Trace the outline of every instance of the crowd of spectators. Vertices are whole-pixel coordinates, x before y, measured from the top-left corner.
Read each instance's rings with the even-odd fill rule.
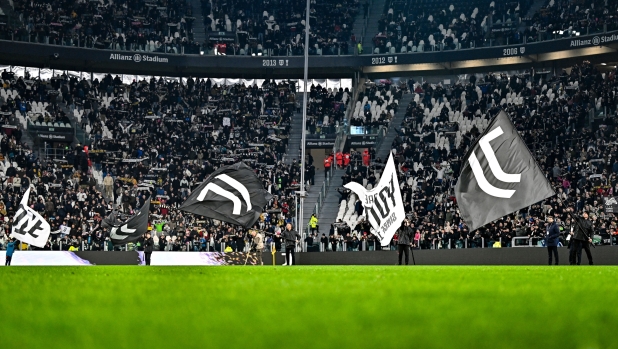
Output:
[[[497,45],[517,44],[590,34],[618,29],[618,4],[612,1],[598,0],[563,1],[549,0],[529,18],[524,18],[533,1],[506,2],[498,1],[434,1],[414,0],[403,3],[394,1],[386,4],[384,12],[378,24],[378,31],[373,40],[375,53],[399,53],[441,50],[452,50]]]
[[[327,134],[332,134],[336,132],[336,127],[344,124],[347,107],[351,97],[350,92],[348,88],[328,89],[324,87],[312,85],[309,94],[309,102],[307,106],[307,117],[306,128],[308,133],[312,135]]]
[[[285,223],[294,221],[296,210],[294,191],[299,189],[300,167],[296,158],[287,166],[283,161],[289,135],[291,118],[297,110],[295,82],[265,80],[261,85],[218,85],[207,79],[188,79],[183,83],[158,79],[135,81],[129,85],[122,84],[119,78],[107,75],[100,81],[80,80],[74,77],[60,76],[48,81],[27,82],[22,78],[4,81],[4,88],[10,96],[18,96],[11,102],[0,97],[0,102],[7,124],[14,123],[17,115],[39,103],[48,103],[50,116],[72,114],[77,121],[76,127],[83,127],[92,141],[89,146],[78,145],[69,147],[63,158],[38,158],[20,142],[21,128],[5,130],[1,145],[4,158],[0,165],[3,192],[0,205],[0,219],[4,217],[3,236],[9,233],[9,222],[26,188],[33,187],[29,203],[49,221],[54,232],[46,249],[113,249],[106,230],[101,228],[101,220],[115,208],[130,216],[150,198],[151,206],[150,222],[158,245],[169,250],[242,250],[246,248],[246,231],[228,224],[181,212],[176,210],[194,188],[218,167],[240,161],[249,164],[263,181],[265,188],[274,195],[256,226],[268,236],[267,243],[280,248],[279,232]],[[29,87],[37,84],[59,93],[33,93]]]
[[[306,2],[302,0],[281,0],[250,2],[239,0],[202,0],[202,7],[207,31],[236,33],[239,41],[226,47],[226,55],[235,54],[248,55],[266,52],[270,55],[278,56],[285,55],[304,55],[304,35]],[[359,0],[340,0],[336,1],[312,1],[310,17],[311,28],[309,46],[309,53],[313,55],[326,55],[351,54],[350,41],[353,35],[352,28],[359,6]]]
[[[139,0],[135,1],[119,0],[82,1],[78,0],[61,1],[57,0],[33,1],[15,0],[13,8],[20,18],[19,24],[4,23],[0,28],[0,39],[13,40],[59,45],[106,49],[152,52],[199,54],[201,43],[194,42],[193,23],[195,19],[191,5],[185,0]]]
[[[618,137],[612,117],[616,112],[618,84],[615,67],[602,73],[587,61],[555,75],[540,77],[531,70],[521,75],[487,74],[478,80],[461,81],[452,86],[445,86],[409,81],[414,99],[407,108],[406,117],[392,146],[399,177],[405,209],[417,232],[415,242],[416,248],[491,247],[498,241],[503,248],[511,246],[513,237],[527,237],[518,243],[536,245],[540,243],[545,232],[545,217],[552,215],[563,227],[562,243],[566,244],[566,236],[571,224],[569,209],[576,214],[587,211],[595,223],[595,242],[607,244],[618,235],[618,219],[604,211],[604,198],[614,196],[618,188]],[[469,147],[500,109],[506,110],[556,191],[557,195],[500,219],[471,233],[459,215],[454,190],[463,157]],[[360,239],[370,233],[369,225],[364,221],[362,204],[355,195],[344,189],[339,189],[342,196],[340,212],[336,225],[345,229],[343,236],[349,232]],[[344,182],[353,180],[370,188],[376,184],[386,159],[350,166]]]
[[[350,122],[351,126],[360,126],[368,128],[377,128],[381,126],[388,126],[398,109],[399,103],[406,86],[393,85],[390,80],[383,80],[377,84],[373,83],[363,91],[359,93]]]
[[[518,4],[505,4],[480,0],[478,1],[416,1],[406,2],[404,6],[395,7],[395,3],[387,2],[384,13],[378,24],[378,32],[373,39],[374,45],[374,53],[420,52],[438,50],[453,50],[463,48],[483,47],[490,22],[495,19],[500,24],[503,19],[502,13],[508,14],[508,24],[513,23],[512,17],[518,19],[521,12],[526,10]]]
[[[597,33],[605,31],[612,31],[618,29],[618,3],[611,1],[586,0],[574,1],[561,1],[549,0],[545,6],[533,16],[529,26],[525,30],[522,35],[526,37],[527,42],[546,40],[563,37],[567,37]]]

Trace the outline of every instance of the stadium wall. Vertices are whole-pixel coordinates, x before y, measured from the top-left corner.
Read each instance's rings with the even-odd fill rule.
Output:
[[[414,259],[418,265],[547,265],[547,250],[543,248],[511,248],[495,249],[478,249],[426,250],[414,250]],[[61,251],[16,251],[12,264],[16,266],[63,266],[114,265],[138,265],[144,263],[143,252],[110,252],[88,251],[75,252]],[[248,259],[246,253],[188,252],[154,252],[152,256],[152,265],[167,266],[197,266],[230,265],[256,265],[255,253],[250,254]],[[396,251],[368,251],[366,252],[313,252],[296,254],[298,265],[397,265],[398,255]],[[618,246],[599,246],[591,250],[595,265],[618,265]],[[568,264],[568,248],[559,248],[560,263],[564,265]],[[272,253],[263,252],[263,265],[272,265]],[[284,253],[276,252],[275,265],[282,265],[285,260]],[[589,263],[584,252],[583,264]],[[0,251],[0,259],[4,259],[4,251]],[[414,263],[410,258],[410,264]]]
[[[417,265],[547,265],[548,259],[547,248],[505,248],[497,249],[489,248],[437,250],[414,250],[414,257]],[[338,252],[302,253],[298,265],[393,265],[398,263],[398,251],[369,251],[367,252]],[[596,265],[618,265],[618,246],[598,246],[592,249],[593,260]],[[561,265],[568,264],[568,248],[558,248]],[[585,253],[583,253],[582,260],[584,265],[588,263]],[[413,263],[411,255],[409,264]]]
[[[252,78],[302,78],[304,60],[302,56],[267,57],[263,56],[209,56],[102,50],[9,41],[0,41],[0,63],[45,68],[121,74],[137,74],[171,76],[192,76]],[[613,55],[618,44],[618,30],[609,33],[526,44],[447,51],[377,55],[343,56],[311,56],[310,61],[310,73],[312,77],[350,77],[354,72],[379,73],[409,71],[461,71],[479,66],[486,69],[488,65],[528,65],[543,62],[552,62],[574,58],[581,59],[584,55],[588,60],[593,55]]]

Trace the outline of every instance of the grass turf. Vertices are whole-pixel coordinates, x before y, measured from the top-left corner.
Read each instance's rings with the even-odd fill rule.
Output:
[[[190,347],[213,348],[389,348],[393,347],[440,348],[618,348],[613,330],[618,322],[616,282],[618,278],[618,267],[382,267],[346,266],[342,267],[20,267],[0,268],[0,336],[3,348],[179,348]]]

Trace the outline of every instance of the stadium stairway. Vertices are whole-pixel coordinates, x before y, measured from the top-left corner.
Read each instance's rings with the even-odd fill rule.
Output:
[[[294,159],[300,160],[300,150],[302,134],[302,112],[300,113],[294,113],[291,119],[290,131],[287,149],[285,157],[285,164],[291,164]],[[302,94],[297,94],[302,99]]]
[[[206,32],[204,24],[204,18],[203,18],[201,2],[200,0],[191,0],[190,3],[192,7],[192,12],[195,19],[192,26],[193,30],[193,37],[194,41],[199,42],[197,43],[203,44],[206,39]]]
[[[372,40],[374,36],[378,33],[378,23],[384,11],[386,0],[373,0],[370,4],[368,13],[368,17],[367,26],[365,30],[365,34],[362,39],[363,53],[367,54],[373,52],[373,45]],[[361,4],[361,11],[359,11],[359,15],[362,21],[363,12]]]
[[[343,182],[342,177],[345,173],[345,169],[336,169],[333,173],[331,180],[330,188],[328,189],[318,216],[320,229],[318,236],[321,236],[321,233],[328,235],[331,224],[335,222],[339,209],[339,202],[340,196],[336,189],[342,187]]]
[[[399,105],[398,110],[394,117],[391,121],[387,129],[387,132],[382,142],[376,152],[376,157],[378,157],[384,161],[387,160],[393,142],[397,135],[395,129],[399,129],[405,117],[405,114],[408,106],[413,99],[414,93],[408,93],[403,95],[399,101]]]
[[[308,190],[304,201],[303,222],[303,226],[306,227],[312,214],[319,197],[320,190],[325,180],[323,171],[316,171],[315,180],[314,185],[310,186]],[[301,234],[304,228],[299,230]],[[318,213],[318,219],[319,217],[319,211]]]

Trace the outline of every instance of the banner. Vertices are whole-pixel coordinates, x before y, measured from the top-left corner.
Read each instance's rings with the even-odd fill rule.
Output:
[[[382,246],[387,246],[405,218],[405,211],[402,199],[396,170],[392,153],[391,154],[378,184],[374,189],[368,190],[358,183],[350,182],[344,186],[354,192],[362,203],[365,209],[365,216],[371,225],[373,234],[377,237]]]
[[[272,195],[265,190],[261,181],[252,169],[242,162],[238,162],[232,165],[223,167],[214,172],[197,188],[191,194],[181,206],[179,210],[243,226],[248,229],[256,222]]]
[[[51,233],[51,229],[49,223],[39,214],[28,206],[28,203],[30,188],[28,188],[21,201],[18,209],[14,217],[10,237],[15,238],[22,242],[38,247],[43,248],[46,244]]]
[[[126,220],[121,219],[119,211],[113,211],[110,216],[103,219],[102,226],[110,229],[110,239],[114,245],[122,245],[127,243],[136,241],[144,234],[148,231],[148,219],[150,204],[150,197],[139,210],[137,213]]]
[[[455,189],[455,193],[461,216],[470,229],[471,232],[501,217],[538,202],[556,194],[517,131],[505,112],[501,111],[492,121],[485,131],[471,148],[463,159],[462,170]]]
[[[618,213],[618,197],[610,197],[605,199],[604,203],[605,213]]]

